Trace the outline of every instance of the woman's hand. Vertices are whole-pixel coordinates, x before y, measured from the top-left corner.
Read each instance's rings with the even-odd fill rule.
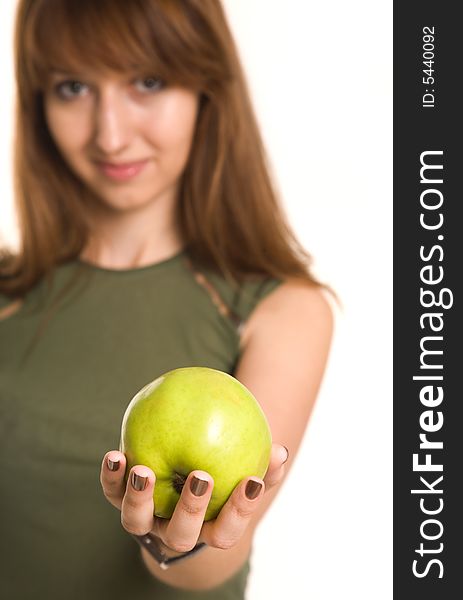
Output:
[[[105,496],[110,503],[121,511],[121,522],[126,532],[137,535],[143,535],[150,532],[159,537],[166,546],[177,552],[185,552],[191,550],[199,542],[204,542],[209,546],[224,549],[232,548],[242,536],[265,493],[280,482],[284,475],[284,464],[288,457],[287,449],[279,444],[273,444],[269,468],[263,480],[256,477],[248,477],[238,484],[216,518],[204,523],[204,517],[212,492],[214,483],[212,477],[205,471],[195,470],[189,474],[171,519],[153,517],[154,511],[153,493],[156,479],[152,469],[142,465],[136,465],[131,469],[126,486],[124,479],[126,464],[125,455],[118,451],[109,451],[104,457],[101,468],[100,482]]]

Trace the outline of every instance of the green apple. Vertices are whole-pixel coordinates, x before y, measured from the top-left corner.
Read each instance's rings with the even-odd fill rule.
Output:
[[[248,389],[235,378],[221,371],[203,367],[188,367],[169,371],[141,389],[130,402],[123,417],[120,448],[127,458],[126,478],[133,465],[141,464],[150,467],[156,475],[154,494],[155,515],[165,518],[171,517],[188,474],[195,469],[207,471],[214,479],[214,488],[205,517],[206,522],[216,516],[238,483],[248,476],[264,477],[269,464],[272,440],[269,426],[261,407]]]

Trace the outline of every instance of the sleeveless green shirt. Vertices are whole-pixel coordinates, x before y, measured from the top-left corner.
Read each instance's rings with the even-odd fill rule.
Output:
[[[118,448],[122,417],[129,401],[142,386],[169,370],[186,366],[207,366],[233,374],[239,355],[238,320],[245,320],[260,300],[278,285],[278,280],[264,279],[247,282],[237,291],[216,273],[205,271],[206,283],[192,271],[183,252],[151,266],[128,270],[110,270],[75,261],[56,268],[51,287],[44,279],[25,299],[20,311],[0,322],[0,464],[1,472],[0,597],[10,600],[46,599],[51,600],[149,600],[185,599],[236,600],[243,599],[250,561],[234,576],[218,588],[205,592],[185,592],[157,581],[144,566],[137,543],[120,525],[120,513],[105,500],[99,481],[100,464],[105,451]],[[235,318],[217,309],[217,294],[234,313]],[[10,302],[0,296],[0,308]]]

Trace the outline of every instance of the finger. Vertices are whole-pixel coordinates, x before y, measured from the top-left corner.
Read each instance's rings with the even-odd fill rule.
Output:
[[[196,544],[200,534],[208,504],[213,490],[214,482],[211,476],[206,471],[195,470],[190,473],[185,483],[180,497],[177,503],[173,514],[170,520],[157,524],[161,529],[160,536],[164,543],[172,549],[178,552],[186,552],[192,549]]]
[[[155,481],[155,476],[152,470],[145,466],[141,465],[136,465],[131,469],[127,480],[126,491],[122,501],[121,514],[121,522],[124,529],[130,533],[137,535],[144,535],[152,530],[153,524],[153,519],[154,507],[153,496]]]
[[[234,546],[242,536],[259,504],[265,492],[265,485],[264,481],[256,477],[251,477],[244,480],[236,487],[228,500],[221,510],[215,522],[211,523],[211,527],[204,530],[203,533],[204,541],[211,546],[223,549],[228,549]]]
[[[125,490],[125,485],[124,476],[126,468],[126,459],[124,454],[118,451],[110,451],[105,454],[102,462],[100,474],[100,482],[105,496],[111,504],[120,510]]]
[[[286,468],[285,466],[289,456],[289,452],[287,448],[281,444],[273,443],[272,447],[269,467],[264,478],[266,489],[268,490],[276,485],[283,479]]]

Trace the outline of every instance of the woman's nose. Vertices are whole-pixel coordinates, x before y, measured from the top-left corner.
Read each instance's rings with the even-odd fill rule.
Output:
[[[97,101],[95,110],[94,141],[96,145],[104,154],[109,155],[117,154],[129,145],[133,134],[131,123],[129,108],[123,95],[116,90],[108,90],[100,93]]]

